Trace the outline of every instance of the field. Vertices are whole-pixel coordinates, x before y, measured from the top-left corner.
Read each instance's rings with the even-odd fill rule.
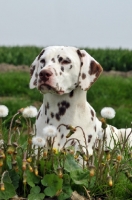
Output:
[[[100,117],[100,110],[104,107],[109,106],[114,108],[116,112],[116,117],[112,120],[109,121],[109,123],[119,128],[122,127],[130,127],[132,112],[132,101],[131,103],[132,97],[132,73],[118,72],[108,73],[104,72],[101,76],[94,84],[87,93],[87,98],[89,103],[93,106],[97,113],[97,116]],[[42,102],[42,95],[36,89],[32,90],[29,89],[29,79],[30,81],[29,68],[26,66],[18,66],[18,67],[11,65],[0,65],[0,72],[1,70],[0,77],[0,104],[4,104],[9,107],[10,113],[9,115],[10,117],[17,112],[18,109],[31,105],[33,105],[39,108]],[[8,69],[8,72],[5,70]]]

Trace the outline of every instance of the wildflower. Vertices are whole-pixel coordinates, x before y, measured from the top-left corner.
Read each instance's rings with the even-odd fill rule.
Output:
[[[32,106],[30,106],[25,108],[24,108],[22,112],[23,117],[27,118],[31,118],[36,117],[38,112],[37,111],[36,107]]]
[[[44,147],[45,143],[46,143],[45,140],[46,139],[42,139],[44,138],[38,136],[34,136],[32,139],[32,144],[39,147]]]
[[[47,137],[55,137],[57,134],[57,128],[55,126],[50,125],[46,126],[43,130],[43,135]]]
[[[115,113],[116,114],[114,109],[110,107],[104,107],[101,111],[101,115],[102,117],[107,119],[111,119],[115,117]]]
[[[7,153],[11,155],[12,154],[13,154],[15,150],[13,146],[9,145],[7,151]]]
[[[0,158],[0,167],[2,167],[4,163],[3,162],[3,158]]]
[[[27,162],[30,163],[32,162],[32,157],[28,157],[30,158],[27,158]]]
[[[3,182],[1,183],[0,184],[0,190],[3,191],[5,190],[5,187]]]
[[[58,149],[54,148],[52,150],[54,154],[58,154]]]
[[[113,185],[112,177],[110,176],[108,176],[108,184],[111,188]]]
[[[34,173],[37,177],[38,175],[38,169],[36,165],[34,168]]]
[[[122,159],[122,155],[120,154],[118,154],[116,159],[118,159],[116,160],[120,162]]]
[[[63,170],[60,166],[57,170],[58,176],[60,178],[64,177],[63,176]]]
[[[95,174],[95,168],[92,164],[90,167],[90,177],[93,177]]]
[[[25,172],[27,163],[26,159],[23,159],[22,166],[22,168]]]
[[[32,166],[28,163],[28,168],[30,172],[33,172],[33,170]]]
[[[7,107],[4,105],[0,105],[0,117],[6,117],[7,116],[9,111]]]

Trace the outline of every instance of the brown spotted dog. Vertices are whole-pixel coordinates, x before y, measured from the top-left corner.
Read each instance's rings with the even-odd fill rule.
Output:
[[[31,89],[36,87],[44,96],[43,103],[39,111],[38,116],[36,120],[36,131],[38,136],[42,136],[42,132],[44,127],[48,125],[52,125],[57,127],[61,124],[72,125],[73,127],[80,126],[83,130],[85,134],[85,139],[80,128],[77,128],[76,132],[71,136],[72,140],[69,141],[71,146],[75,146],[78,144],[75,138],[79,140],[82,146],[85,146],[85,141],[87,142],[88,150],[90,156],[93,152],[93,146],[99,134],[103,131],[101,126],[101,122],[97,119],[96,114],[94,110],[86,100],[86,93],[87,91],[97,79],[103,70],[100,64],[84,50],[80,50],[74,47],[55,46],[51,46],[42,50],[40,54],[35,59],[31,66],[31,74],[30,87]],[[62,148],[66,140],[66,136],[68,131],[64,126],[60,126],[59,130],[54,143],[54,147],[59,149]],[[115,127],[109,126],[107,128],[107,144],[109,145],[111,138],[111,133],[114,134],[114,138],[117,139],[118,135],[118,131]],[[111,142],[111,146],[112,148],[115,142]]]

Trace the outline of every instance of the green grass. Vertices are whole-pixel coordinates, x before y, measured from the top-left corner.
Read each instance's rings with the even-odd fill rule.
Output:
[[[87,94],[87,98],[90,104],[93,106],[97,113],[97,116],[100,117],[100,111],[103,107],[108,106],[112,107],[115,109],[116,113],[116,117],[113,119],[107,122],[119,128],[124,127],[130,127],[130,125],[132,117],[132,78],[115,77],[109,76],[104,76],[102,75],[93,85],[90,89]],[[30,77],[28,73],[26,72],[9,72],[7,73],[1,73],[0,76],[0,104],[4,104],[8,107],[10,112],[10,116],[11,116],[16,113],[18,109],[31,105],[33,105],[39,108],[42,102],[42,95],[36,89],[32,90],[29,89],[29,83]]]

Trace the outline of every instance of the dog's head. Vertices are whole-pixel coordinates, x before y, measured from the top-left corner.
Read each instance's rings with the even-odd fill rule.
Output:
[[[32,64],[30,68],[31,79],[30,82],[30,87],[31,89],[36,87],[39,90],[43,93],[47,93],[49,92],[58,94],[63,95],[61,94],[69,93],[77,87],[80,86],[82,90],[88,90],[90,86],[94,83],[101,73],[102,72],[102,68],[98,62],[93,58],[84,50],[80,50],[74,47],[55,46],[51,46],[46,48],[41,51]]]

